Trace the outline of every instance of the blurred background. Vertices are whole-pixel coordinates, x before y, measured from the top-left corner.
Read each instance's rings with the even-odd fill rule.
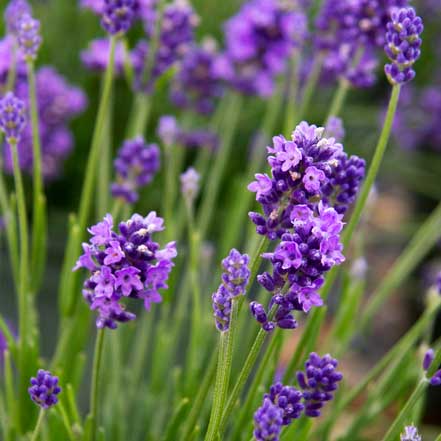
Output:
[[[385,274],[417,228],[441,199],[441,0],[420,0],[411,2],[425,21],[421,59],[416,64],[417,78],[404,87],[392,139],[376,187],[370,210],[365,258],[368,264],[368,281],[366,296]],[[100,89],[100,75],[89,71],[81,63],[80,54],[92,39],[105,36],[97,18],[90,10],[80,9],[77,0],[33,0],[34,14],[42,22],[43,45],[38,60],[38,66],[52,65],[73,85],[80,87],[87,94],[87,109],[70,123],[74,139],[74,148],[57,176],[46,184],[50,226],[48,267],[39,304],[41,319],[43,354],[51,355],[54,345],[57,322],[56,294],[67,229],[66,216],[77,208]],[[350,381],[356,381],[411,325],[422,311],[425,293],[441,269],[441,245],[434,241],[433,249],[419,268],[396,293],[376,317],[370,338],[361,338],[354,342],[353,349],[345,364]],[[368,89],[352,89],[341,113],[346,132],[344,143],[346,151],[362,156],[369,162],[377,139],[390,88],[379,63],[376,83]],[[219,238],[216,226],[225,220],[224,207],[228,206],[233,177],[244,170],[251,142],[262,122],[265,104],[261,99],[247,97],[247,104],[240,118],[240,126],[222,189],[219,213],[208,237],[215,247]],[[222,47],[222,23],[237,11],[242,2],[238,0],[191,0],[200,18],[197,34],[198,40],[211,34]],[[131,96],[125,79],[119,78],[116,84],[114,98],[115,108],[112,146],[115,153],[121,143],[130,112]],[[5,248],[2,243],[0,251],[0,280],[2,300],[2,312],[14,324],[15,310],[13,287]],[[168,99],[168,83],[163,81],[156,92],[147,137],[147,141],[154,141],[158,118],[165,114],[180,114]],[[315,92],[307,120],[320,125],[326,115],[336,84],[323,82]],[[424,421],[432,425],[441,424],[441,390],[433,388],[429,392]],[[160,206],[160,178],[148,187],[148,210],[158,210]],[[434,337],[441,336],[441,324],[439,318],[434,330]],[[141,27],[130,34],[130,39],[136,40],[142,32]],[[385,425],[394,412],[394,408],[384,415]],[[200,117],[199,125],[202,129],[209,122]],[[282,119],[275,134],[283,129]]]

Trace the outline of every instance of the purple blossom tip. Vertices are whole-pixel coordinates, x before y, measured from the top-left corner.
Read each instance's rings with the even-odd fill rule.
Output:
[[[188,201],[191,205],[196,197],[199,191],[199,187],[200,175],[193,167],[189,167],[185,173],[181,174],[180,178],[181,184],[181,191],[186,201]]]
[[[423,365],[423,370],[426,371],[429,369],[434,359],[435,354],[434,353],[433,349],[428,349],[425,354],[423,360],[422,367]]]
[[[400,436],[400,440],[403,441],[422,441],[422,437],[420,436],[416,427],[412,425],[410,426],[406,426],[403,433]]]
[[[19,141],[26,124],[25,110],[25,106],[24,102],[15,96],[12,92],[8,92],[5,97],[0,100],[0,128],[5,135],[6,139],[9,144],[17,144]]]
[[[127,32],[130,28],[136,16],[138,6],[138,2],[135,0],[104,0],[104,6],[103,6],[101,22],[102,26],[109,34],[113,35]]]
[[[17,37],[19,28],[19,23],[22,16],[26,14],[31,14],[32,12],[31,6],[29,4],[26,0],[11,0],[5,10],[4,16],[8,33],[16,37]]]
[[[40,22],[32,17],[30,14],[26,13],[20,16],[18,23],[17,32],[17,38],[19,47],[22,55],[25,60],[35,60],[42,41],[40,33]]]
[[[283,410],[271,402],[270,398],[266,397],[261,407],[256,412],[254,415],[254,426],[255,428],[253,433],[256,441],[279,441],[283,423]]]
[[[39,406],[44,409],[48,409],[54,405],[58,402],[58,396],[61,391],[60,385],[59,387],[58,382],[58,377],[52,375],[50,372],[40,369],[38,372],[36,377],[32,377],[30,381],[31,386],[28,390],[31,399]]]

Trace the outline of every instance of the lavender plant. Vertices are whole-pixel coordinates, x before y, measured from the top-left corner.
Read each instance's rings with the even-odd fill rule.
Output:
[[[63,262],[55,268],[59,280],[57,321],[59,328],[54,347],[48,348],[40,304],[54,224],[45,191],[56,180],[76,143],[68,123],[86,109],[86,93],[68,83],[54,66],[36,67],[50,33],[26,0],[10,0],[4,11],[7,36],[0,43],[0,123],[4,157],[0,169],[0,215],[17,302],[17,319],[0,314],[0,428],[4,441],[67,439],[71,441],[169,440],[241,441],[334,440],[338,422],[345,421],[338,440],[369,439],[369,427],[379,427],[374,439],[422,441],[417,427],[423,427],[423,407],[427,389],[441,385],[441,342],[434,337],[434,323],[441,306],[440,290],[431,289],[425,297],[423,313],[378,362],[353,382],[348,354],[355,341],[369,336],[378,311],[424,259],[441,235],[441,204],[420,225],[384,279],[377,280],[366,302],[368,265],[366,242],[372,232],[367,221],[373,210],[369,201],[385,155],[401,92],[414,78],[422,48],[423,21],[406,0],[383,1],[347,0],[312,6],[303,1],[249,0],[224,24],[224,46],[199,32],[198,6],[179,0],[82,0],[74,7],[96,22],[97,35],[78,57],[85,69],[103,78],[87,157],[81,163],[84,180],[78,192],[79,207],[68,218]],[[351,128],[341,116],[352,89],[370,87],[378,78],[374,68],[381,63],[381,47],[390,61],[385,64],[383,82],[391,87],[389,105],[371,159],[352,154]],[[246,159],[242,147],[249,133],[242,115],[256,104],[264,106],[264,116],[253,116],[254,147]],[[308,118],[314,95],[320,100],[322,122]],[[327,94],[315,93],[323,84],[336,86],[328,106],[322,106]],[[161,115],[164,100],[177,111]],[[385,425],[383,414],[392,409]]]

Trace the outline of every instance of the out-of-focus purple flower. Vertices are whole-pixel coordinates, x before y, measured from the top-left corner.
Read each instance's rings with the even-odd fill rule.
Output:
[[[19,141],[26,124],[25,105],[23,101],[15,96],[12,92],[8,92],[5,97],[0,100],[0,128],[5,135],[8,144],[17,144]]]
[[[36,56],[41,44],[42,40],[40,33],[40,22],[32,17],[30,14],[24,13],[26,14],[21,15],[17,27],[17,39],[19,48],[22,55],[25,60],[35,60]]]
[[[0,329],[0,370],[3,366],[4,358],[4,354],[5,352],[8,348],[7,341],[2,331]]]
[[[81,60],[87,69],[98,72],[104,72],[108,66],[110,51],[110,43],[109,39],[104,38],[102,39],[95,39],[90,42],[88,48],[81,52]],[[115,49],[115,73],[120,76],[123,72],[124,67],[125,51],[124,45],[121,41],[117,41]]]
[[[343,124],[343,120],[341,118],[334,116],[330,116],[326,124],[325,130],[325,134],[327,137],[331,137],[335,139],[337,142],[341,142],[344,138],[345,134],[345,129]]]
[[[104,6],[101,15],[101,23],[103,27],[108,33],[113,35],[127,32],[130,28],[136,17],[138,5],[137,0],[104,0]]]
[[[105,5],[105,0],[80,0],[80,7],[87,9],[89,9],[96,13],[98,15],[99,15],[103,14]]]
[[[420,436],[416,427],[412,425],[413,426],[406,426],[403,433],[400,436],[400,440],[403,441],[422,441],[422,437]]]
[[[31,6],[29,4],[26,0],[10,0],[7,7],[5,9],[4,16],[7,29],[8,33],[16,37],[18,34],[20,20],[23,15],[26,14],[30,15],[32,12]]]
[[[8,77],[9,72],[13,62],[14,41],[14,37],[9,35],[0,40],[0,85],[3,86],[6,84]],[[18,57],[16,65],[16,81],[20,81],[26,78],[27,72],[26,66],[24,62]]]
[[[338,361],[334,359],[328,354],[322,357],[319,356],[315,353],[311,353],[305,364],[305,372],[297,372],[297,379],[300,387],[303,391],[303,395],[305,406],[305,415],[311,417],[318,417],[321,413],[320,409],[324,406],[326,402],[332,400],[334,391],[338,389],[338,384],[342,379],[344,375],[337,371]]]
[[[273,404],[269,398],[265,397],[262,406],[254,413],[254,426],[255,428],[253,433],[256,441],[279,441],[283,422],[283,411],[277,405]]]
[[[250,271],[248,266],[250,257],[246,254],[240,254],[236,249],[232,249],[227,257],[221,262],[224,269],[222,276],[222,283],[212,297],[212,302],[217,329],[221,331],[226,331],[229,329],[231,308],[231,304],[234,298],[240,295],[244,295],[250,276]]]
[[[217,76],[214,68],[217,55],[214,41],[210,40],[206,40],[202,46],[195,45],[188,50],[183,59],[179,65],[178,72],[174,80],[171,91],[171,99],[175,105],[181,108],[190,108],[202,114],[209,114],[213,111],[216,101],[223,93],[223,88],[221,83]]]
[[[97,310],[98,316],[95,325],[99,328],[107,327],[113,329],[117,328],[117,322],[126,322],[137,318],[134,314],[126,311],[122,299],[129,298],[142,300],[146,310],[150,310],[152,303],[158,303],[163,300],[158,290],[167,288],[166,282],[173,266],[173,260],[177,253],[175,242],[170,242],[162,250],[158,243],[153,240],[153,233],[164,230],[163,221],[154,211],[145,218],[135,213],[128,221],[119,223],[118,231],[114,231],[112,217],[108,215],[99,223],[88,230],[93,235],[89,244],[83,244],[84,253],[78,260],[74,270],[85,267],[90,273],[90,277],[84,282],[83,295],[92,310]]]
[[[181,59],[193,42],[194,38],[194,30],[198,23],[198,18],[190,4],[185,0],[175,0],[174,2],[166,5],[163,14],[159,39],[159,44],[154,55],[150,54],[151,48],[151,43],[145,40],[141,40],[132,52],[132,60],[135,72],[135,88],[146,93],[151,93],[156,80],[177,62]],[[152,56],[151,63],[148,63],[150,56]],[[146,73],[146,68],[151,70]]]
[[[274,89],[275,77],[283,71],[294,48],[302,43],[306,35],[307,21],[303,13],[285,8],[276,0],[251,0],[244,4],[238,14],[231,18],[225,25],[225,53],[216,60],[215,68],[219,77],[227,81],[242,93],[252,95],[256,94],[265,97],[270,96]]]
[[[422,365],[423,366],[423,370],[426,371],[429,369],[434,359],[435,354],[434,353],[433,349],[428,349],[425,354],[424,357]]]
[[[303,394],[297,388],[290,386],[284,386],[282,383],[278,382],[271,386],[270,391],[265,397],[269,398],[273,404],[277,405],[283,412],[283,425],[289,425],[293,419],[298,419],[304,409],[304,405],[302,404]]]
[[[151,182],[159,169],[160,165],[160,151],[156,144],[146,144],[142,137],[138,137],[134,139],[125,141],[118,153],[117,158],[114,163],[116,174],[116,182],[112,184],[111,190],[114,197],[120,197],[128,203],[134,203],[139,199],[138,190]]]
[[[28,390],[31,399],[39,406],[44,409],[47,409],[55,405],[58,401],[58,396],[61,391],[61,388],[58,383],[59,379],[48,371],[40,369],[38,372],[36,377],[32,377],[30,381],[31,386]]]
[[[171,115],[165,115],[160,118],[157,131],[157,135],[166,146],[171,146],[175,144],[179,136],[180,128],[177,121],[175,117]]]
[[[188,203],[192,204],[197,195],[199,191],[199,187],[200,175],[193,167],[189,167],[185,173],[181,174],[180,178],[181,184],[181,192]]]
[[[420,49],[422,41],[420,37],[423,30],[423,23],[421,17],[417,16],[415,10],[411,7],[392,12],[391,21],[387,24],[386,43],[384,47],[386,53],[392,63],[385,65],[385,72],[388,79],[391,84],[403,84],[412,80],[415,76],[415,72],[412,67],[415,62],[419,57],[421,52]]]
[[[67,126],[68,122],[84,110],[87,104],[86,97],[82,90],[71,86],[53,67],[43,67],[36,72],[36,80],[37,98],[42,146],[42,162],[43,174],[46,179],[51,179],[59,174],[62,163],[72,150],[73,142],[72,135]],[[32,143],[32,131],[29,124],[25,129],[18,146],[20,167],[25,171],[31,174],[33,166]],[[16,94],[27,104],[29,93],[27,82],[25,77],[19,79],[16,85]],[[12,173],[12,158],[10,148],[6,146],[4,152],[5,167],[8,172]]]

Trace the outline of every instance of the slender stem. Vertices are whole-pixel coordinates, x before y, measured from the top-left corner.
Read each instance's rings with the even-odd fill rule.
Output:
[[[104,336],[104,329],[99,329],[97,333],[96,341],[95,345],[91,387],[90,398],[90,405],[91,427],[91,441],[95,441],[97,433],[97,416],[99,397],[99,374],[102,357],[103,350]]]
[[[223,408],[224,410],[229,385],[232,362],[234,333],[234,327],[230,324],[230,329],[225,332],[221,332],[220,338],[219,355],[216,377],[216,382],[211,416],[205,440],[208,441],[213,441],[217,440],[221,422]],[[238,310],[237,299],[233,299],[231,309],[231,321],[237,316]]]
[[[302,100],[299,112],[300,119],[305,118],[307,112],[314,92],[320,76],[322,70],[323,60],[321,55],[317,55],[315,59],[313,64],[312,69],[307,82],[304,89]]]
[[[395,85],[392,89],[392,93],[390,99],[383,127],[376,147],[375,152],[362,188],[358,197],[349,222],[344,231],[342,243],[346,249],[358,224],[369,195],[378,173],[387,145],[389,139],[396,110],[399,98],[400,90],[400,85]]]
[[[127,136],[128,138],[132,138],[136,136],[143,136],[149,119],[151,108],[151,96],[143,93],[138,93],[135,97],[135,101],[133,105],[133,109],[131,113],[130,122],[128,127]]]
[[[11,91],[14,89],[16,80],[17,68],[17,44],[15,40],[14,40],[12,48],[12,56],[11,65],[8,74],[6,87],[6,91]]]
[[[69,417],[64,406],[61,402],[59,402],[56,408],[63,422],[63,424],[68,435],[70,441],[75,441],[75,436],[72,430],[72,426],[69,420]]]
[[[44,420],[45,415],[45,411],[42,407],[40,410],[36,425],[33,432],[31,439],[31,441],[37,441],[40,430],[41,430],[42,424]]]
[[[440,433],[435,440],[436,441],[441,441],[441,433]]]
[[[412,410],[427,387],[429,383],[427,379],[422,379],[418,384],[414,390],[412,394],[399,414],[395,420],[390,427],[388,431],[384,437],[383,437],[382,441],[393,441],[402,429],[407,420],[411,415]]]
[[[332,116],[336,117],[339,116],[346,98],[350,83],[344,78],[339,79],[338,87],[334,95],[330,106],[329,111],[325,120],[325,126],[329,120]]]

